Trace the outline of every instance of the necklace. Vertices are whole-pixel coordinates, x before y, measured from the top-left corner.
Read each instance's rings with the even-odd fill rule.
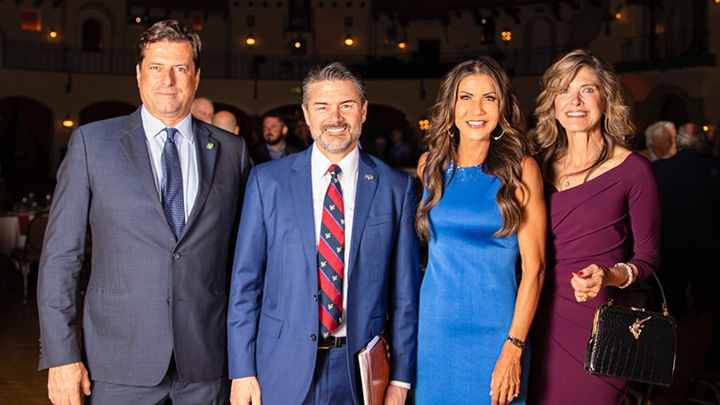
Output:
[[[563,174],[561,177],[562,180],[561,183],[564,188],[567,188],[570,184],[570,176],[582,173],[588,170],[589,167],[579,171],[569,174],[568,173],[568,169],[567,164],[570,159],[568,154],[563,164]],[[594,161],[602,150],[605,148],[605,144],[603,142],[597,149],[593,155],[589,160]]]

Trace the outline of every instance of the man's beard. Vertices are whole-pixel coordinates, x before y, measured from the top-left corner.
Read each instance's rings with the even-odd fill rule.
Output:
[[[313,140],[317,143],[326,151],[330,153],[342,153],[348,150],[359,138],[361,134],[361,131],[351,132],[349,124],[343,122],[326,125],[321,126],[321,135],[317,136],[311,128],[311,133]],[[322,133],[325,133],[325,129],[329,127],[339,127],[344,125],[348,130],[349,136],[345,140],[345,141],[338,145],[331,144],[322,137]]]
[[[264,137],[266,144],[273,146],[278,144],[282,142],[283,141],[283,137],[281,136],[276,137],[278,138],[270,139],[270,140]]]

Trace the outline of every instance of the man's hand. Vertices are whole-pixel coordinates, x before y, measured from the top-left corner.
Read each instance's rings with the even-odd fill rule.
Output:
[[[91,386],[87,370],[81,362],[77,362],[61,366],[51,367],[48,372],[48,397],[54,405],[81,405],[80,388],[82,386],[82,392],[88,397],[91,393],[90,386]]]
[[[389,384],[385,392],[384,401],[384,405],[405,405],[408,390],[402,387]]]
[[[262,405],[261,396],[261,392],[259,384],[255,376],[232,379],[230,401],[232,405]]]

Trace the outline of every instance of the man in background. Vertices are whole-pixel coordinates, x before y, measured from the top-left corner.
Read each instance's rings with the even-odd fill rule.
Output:
[[[193,116],[198,119],[206,123],[211,124],[213,119],[214,113],[214,107],[212,102],[207,98],[202,97],[198,97],[193,102],[191,111]]]
[[[288,131],[288,127],[282,118],[278,115],[269,114],[264,117],[262,124],[262,135],[264,143],[257,145],[251,149],[251,154],[254,164],[259,164],[272,160],[276,160],[300,151],[301,150],[289,144],[285,141]]]
[[[239,128],[235,115],[229,111],[223,110],[215,113],[212,120],[212,124],[217,127],[223,129],[236,135],[237,137],[239,134]]]
[[[676,133],[677,133],[675,125],[671,122],[667,121],[658,121],[648,126],[645,132],[645,137],[647,149],[647,157],[652,161],[669,158],[677,153],[677,147],[675,141]]]

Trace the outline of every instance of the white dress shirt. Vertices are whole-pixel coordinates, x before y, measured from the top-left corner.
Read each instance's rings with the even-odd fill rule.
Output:
[[[346,312],[347,308],[349,253],[351,249],[353,221],[357,187],[359,156],[359,150],[357,146],[337,164],[342,171],[339,180],[343,196],[345,227],[343,291],[343,306],[342,321],[332,336],[343,337],[347,335],[346,322]],[[313,142],[311,154],[311,171],[313,206],[315,225],[316,247],[319,243],[324,200],[331,177],[327,170],[333,163],[319,150]],[[411,383],[392,380],[390,384],[411,390]]]
[[[175,137],[175,142],[179,157],[182,172],[184,211],[186,222],[194,206],[198,190],[199,178],[197,155],[192,128],[192,117],[189,113],[175,128],[179,131],[180,135]],[[167,136],[166,125],[152,115],[142,105],[141,110],[141,117],[146,139],[147,148],[158,194],[162,201],[162,183],[163,179],[162,162],[162,153]]]
[[[341,337],[346,336],[346,313],[348,290],[347,276],[349,263],[349,254],[351,246],[354,210],[358,171],[359,153],[357,146],[337,164],[342,171],[339,177],[340,186],[342,191],[344,210],[345,228],[344,232],[345,238],[344,245],[343,306],[342,321],[332,336]],[[332,176],[326,170],[333,164],[313,143],[311,155],[311,171],[314,219],[315,225],[316,247],[319,243],[324,199]]]

